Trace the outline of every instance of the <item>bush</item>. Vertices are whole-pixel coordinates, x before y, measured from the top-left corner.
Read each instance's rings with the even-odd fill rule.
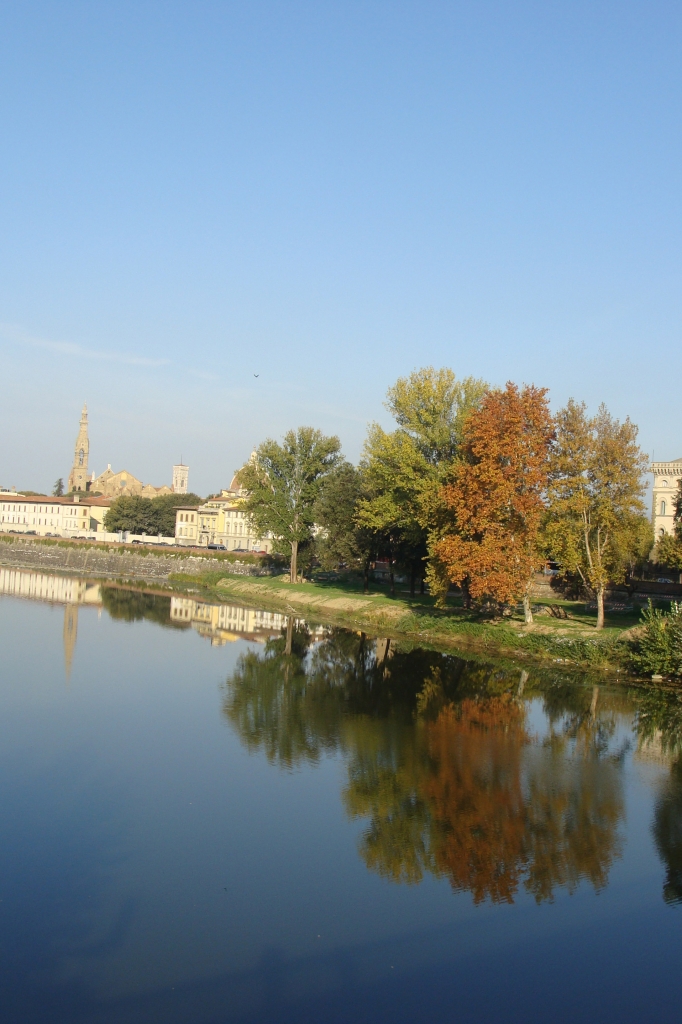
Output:
[[[651,601],[643,614],[643,633],[636,643],[632,655],[632,662],[635,668],[643,674],[657,674],[665,676],[682,675],[682,604],[672,603],[670,612],[666,613],[653,607]]]

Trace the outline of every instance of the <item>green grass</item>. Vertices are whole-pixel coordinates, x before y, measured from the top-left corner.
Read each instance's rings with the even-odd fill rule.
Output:
[[[486,620],[475,612],[464,609],[458,599],[449,599],[445,608],[437,608],[433,597],[402,592],[391,595],[386,588],[376,584],[364,595],[361,581],[351,578],[324,578],[292,585],[285,576],[262,578],[228,576],[222,572],[212,571],[196,578],[174,573],[169,582],[181,585],[201,585],[208,595],[224,600],[230,598],[302,616],[314,622],[327,622],[423,644],[542,659],[569,665],[585,665],[621,670],[627,662],[628,642],[621,638],[625,630],[639,623],[639,613],[613,613],[607,617],[606,628],[596,631],[596,616],[582,602],[556,601],[536,603],[562,605],[571,617],[567,619],[555,619],[549,616],[537,617],[533,626],[527,627],[519,610],[509,618]]]

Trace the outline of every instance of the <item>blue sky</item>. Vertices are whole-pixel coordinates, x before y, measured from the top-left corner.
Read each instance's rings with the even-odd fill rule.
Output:
[[[224,486],[258,441],[305,423],[339,435],[349,458],[358,459],[368,420],[389,421],[381,401],[395,378],[429,363],[502,385],[508,379],[548,386],[555,409],[572,396],[637,422],[643,447],[661,459],[681,456],[682,297],[681,205],[682,7],[654,2],[423,3],[145,3],[129,3],[6,3],[0,7],[0,352],[2,358],[0,484],[42,489],[68,474],[83,400],[91,412],[91,469],[126,468],[149,483],[170,482],[170,465],[183,454],[192,488],[203,494]]]

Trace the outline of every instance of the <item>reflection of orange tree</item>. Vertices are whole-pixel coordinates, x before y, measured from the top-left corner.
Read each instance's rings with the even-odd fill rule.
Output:
[[[317,763],[326,752],[341,752],[349,775],[343,798],[349,815],[369,820],[359,848],[367,866],[393,881],[418,882],[425,873],[448,878],[455,889],[471,891],[474,900],[512,901],[522,884],[538,901],[551,898],[559,886],[572,890],[583,878],[599,888],[607,883],[609,867],[619,852],[618,826],[623,814],[621,759],[610,753],[615,732],[613,700],[593,690],[555,680],[543,692],[544,710],[550,729],[542,744],[529,732],[524,703],[536,685],[526,672],[514,673],[425,651],[393,652],[351,633],[336,630],[312,649],[307,629],[292,627],[285,635],[243,655],[225,685],[223,711],[250,751],[263,750],[271,761],[288,770],[302,762]]]
[[[525,819],[520,767],[522,750],[528,740],[523,709],[508,697],[494,697],[484,701],[465,700],[455,709],[452,705],[443,709],[436,720],[426,726],[426,742],[432,771],[422,782],[421,788],[433,818],[433,854],[436,873],[448,876],[454,888],[471,890],[475,903],[489,897],[494,900],[511,902],[525,861]]]
[[[370,816],[370,825],[361,842],[361,852],[369,867],[396,881],[418,882],[425,870],[448,878],[456,890],[470,890],[475,901],[512,902],[521,881],[537,900],[550,899],[559,885],[572,890],[583,877],[597,887],[605,885],[609,868],[619,849],[618,826],[623,810],[619,762],[601,757],[595,746],[556,736],[545,747],[535,744],[527,730],[524,709],[509,695],[443,706],[434,722],[421,722],[408,755],[398,764],[382,763],[367,774],[368,762],[351,766],[345,805],[352,816]],[[574,757],[567,757],[569,741]]]

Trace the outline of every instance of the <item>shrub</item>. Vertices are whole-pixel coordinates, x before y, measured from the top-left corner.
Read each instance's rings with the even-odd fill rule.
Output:
[[[632,655],[632,662],[635,668],[643,674],[682,675],[682,604],[672,603],[670,612],[666,613],[653,607],[651,600],[643,614],[643,633],[636,643]]]

